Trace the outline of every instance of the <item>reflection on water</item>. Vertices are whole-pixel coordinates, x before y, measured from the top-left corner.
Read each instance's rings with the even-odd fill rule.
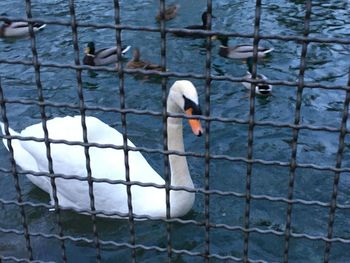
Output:
[[[350,46],[343,44],[309,43],[306,61],[305,81],[331,85],[347,85]],[[303,90],[301,124],[339,128],[346,95],[344,91],[309,88]],[[302,35],[304,29],[305,1],[273,0],[262,2],[261,34]],[[348,0],[313,1],[310,36],[328,38],[335,37],[348,38],[350,21]],[[272,80],[298,81],[301,44],[293,41],[261,40],[260,44],[275,47],[274,53],[258,65],[258,70]],[[249,116],[249,103],[247,92],[240,82],[212,81],[211,94],[211,115],[217,117],[235,118],[247,120]],[[167,68],[171,71],[204,73],[206,59],[205,39],[185,39],[169,34],[167,38]],[[338,133],[300,130],[296,162],[328,166],[335,166],[339,137]],[[247,34],[253,32],[255,1],[237,1],[219,0],[213,4],[213,29]],[[75,64],[71,28],[49,24],[36,38],[40,62]],[[271,161],[290,162],[292,129],[255,126],[253,158]],[[242,158],[247,156],[248,125],[243,124],[214,122],[210,126],[210,153]],[[255,120],[294,123],[297,87],[275,86],[273,96],[255,100]],[[119,108],[119,83],[117,73],[82,71],[84,95],[87,105]],[[42,67],[40,76],[45,99],[58,103],[78,103],[76,71],[68,69]],[[158,111],[162,111],[162,93],[159,79],[141,79],[132,75],[125,75],[126,107]],[[1,84],[8,99],[38,99],[33,67],[21,65],[0,64]],[[294,198],[330,202],[334,173],[300,168],[296,172]],[[270,166],[255,164],[253,168],[251,190],[253,194],[287,198],[289,173],[288,167]],[[247,164],[222,160],[211,160],[210,165],[210,189],[245,193]],[[162,118],[127,114],[128,135],[137,146],[162,149]],[[292,231],[318,236],[327,234],[328,208],[295,204],[292,216]],[[284,231],[286,219],[286,203],[252,200],[250,226],[266,230]],[[211,195],[210,200],[210,222],[243,226],[245,201],[240,197]],[[249,258],[269,261],[282,261],[285,237],[250,233]],[[158,2],[137,0],[132,3],[121,1],[121,23],[157,27],[154,17],[158,11]],[[172,224],[172,246],[177,249],[185,249],[195,252],[204,252],[205,230],[202,226]],[[211,253],[242,257],[243,233],[220,228],[210,228]],[[145,60],[160,62],[160,33],[122,31],[123,44],[139,47]],[[96,2],[75,0],[78,22],[114,23],[113,1]],[[290,250],[290,262],[320,262],[323,256],[324,242],[301,239],[292,239]],[[167,247],[166,226],[163,222],[136,222],[136,242],[145,245]],[[8,104],[7,108],[11,126],[18,130],[40,121],[39,107],[35,105]],[[167,23],[167,27],[179,27],[198,23],[206,5],[205,0],[195,1],[178,1],[181,6],[177,17]],[[70,212],[62,212],[63,234],[93,239],[91,218]],[[25,207],[31,232],[58,233],[55,215],[43,208]],[[240,77],[246,74],[246,65],[237,60],[228,60],[218,56],[218,42],[213,42],[211,71],[213,75]],[[130,235],[128,221],[99,219],[97,226],[101,239],[129,243]],[[34,18],[69,19],[68,1],[52,1],[32,0]],[[115,44],[115,32],[111,29],[78,28],[78,37],[82,59],[84,45],[93,39],[99,47],[109,47]],[[16,40],[0,40],[0,59],[32,60],[29,39]],[[57,261],[61,259],[60,242],[33,236],[32,243],[35,259]],[[96,251],[92,243],[66,241],[68,261],[86,262],[95,260]],[[12,234],[0,235],[0,255],[27,256],[23,237]],[[0,227],[22,230],[19,209],[13,205],[0,205]],[[48,196],[29,182],[25,177],[20,177],[24,201],[48,203]],[[101,247],[103,262],[129,261],[130,249],[105,245]],[[349,211],[337,210],[334,232],[335,236],[349,239]],[[16,201],[16,194],[11,175],[0,173],[0,198]],[[197,158],[187,158],[196,187],[204,187],[204,161]],[[23,1],[0,1],[0,10],[17,17],[26,14]],[[165,262],[168,254],[137,249],[137,260],[141,262]],[[340,204],[349,204],[350,186],[349,174],[343,173],[337,195]],[[94,115],[121,130],[120,115],[111,112],[88,111],[88,115]],[[195,207],[184,219],[204,220],[204,195],[197,193]],[[334,243],[331,250],[333,262],[348,262],[350,252],[340,243]],[[185,149],[204,153],[204,141],[188,136],[190,129],[185,126]],[[80,112],[67,108],[46,107],[47,117],[63,116]],[[159,173],[163,171],[163,159],[157,154],[144,154]],[[174,254],[174,262],[201,262],[202,258]],[[10,168],[9,156],[4,147],[0,147],[1,168]],[[204,106],[204,80],[193,80],[199,91],[201,101]],[[349,167],[349,140],[346,136],[343,167]],[[252,39],[232,38],[228,44],[252,43]],[[169,78],[169,85],[176,79]]]

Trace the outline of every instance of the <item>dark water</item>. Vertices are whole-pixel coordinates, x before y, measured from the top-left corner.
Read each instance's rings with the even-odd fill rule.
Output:
[[[346,85],[350,45],[311,43],[308,48],[305,80],[330,85]],[[304,89],[301,116],[301,123],[319,126],[340,127],[345,91],[318,89]],[[271,0],[264,3],[262,11],[261,32],[265,34],[302,35],[305,9],[304,1]],[[344,0],[314,1],[310,28],[312,36],[349,38],[349,2]],[[299,73],[301,44],[271,40],[261,43],[275,48],[273,54],[258,66],[258,70],[273,80],[296,81]],[[319,131],[300,130],[297,158],[297,162],[329,166],[335,166],[339,134]],[[246,90],[241,84],[224,81],[213,81],[211,92],[211,116],[248,119],[249,103]],[[183,72],[202,73],[205,67],[205,41],[200,39],[178,39],[170,34],[167,40],[167,65],[170,70]],[[213,29],[242,33],[253,32],[254,1],[239,1],[223,0],[213,3],[214,22]],[[292,129],[256,126],[254,130],[254,158],[290,162]],[[63,26],[50,25],[37,35],[37,44],[40,61],[74,64],[71,29]],[[275,86],[273,96],[266,99],[256,98],[256,120],[262,121],[293,122],[296,102],[296,87]],[[247,157],[247,125],[211,122],[211,154],[223,154],[235,157]],[[87,104],[111,107],[119,107],[118,77],[114,74],[106,72],[90,73],[83,71],[84,96]],[[328,171],[319,171],[297,168],[296,173],[294,198],[330,202],[334,174]],[[41,68],[41,78],[45,99],[55,102],[78,102],[75,71],[67,69]],[[0,73],[6,98],[37,99],[37,94],[33,68],[20,65],[0,64]],[[289,168],[254,164],[252,176],[252,194],[287,198]],[[159,81],[136,79],[130,75],[126,75],[125,83],[127,108],[161,111],[161,89]],[[245,193],[246,163],[220,160],[211,160],[210,165],[210,189]],[[292,231],[317,236],[326,236],[329,208],[297,204],[293,206]],[[250,226],[266,230],[284,231],[286,222],[286,203],[252,199]],[[129,138],[138,146],[162,149],[161,118],[131,115],[127,117]],[[243,226],[245,199],[239,197],[211,195],[210,200],[210,223]],[[283,261],[284,237],[267,234],[250,233],[249,258],[278,262]],[[243,232],[212,228],[210,232],[211,252],[224,256],[242,257],[243,245]],[[158,8],[158,1],[121,1],[123,24],[156,26],[154,18]],[[172,224],[172,246],[177,249],[185,249],[194,252],[204,252],[205,228],[200,226]],[[289,262],[323,262],[324,241],[301,238],[291,238]],[[77,20],[87,22],[113,22],[113,1],[92,1],[76,0]],[[160,63],[159,33],[124,31],[122,35],[124,43],[140,48],[143,58]],[[143,245],[166,247],[166,225],[160,222],[136,222],[136,242]],[[58,233],[55,215],[42,208],[25,207],[30,232]],[[130,237],[128,222],[121,220],[98,219],[97,226],[101,240],[112,240],[119,243],[128,242]],[[39,107],[31,105],[8,105],[8,117],[13,128],[18,130],[40,121]],[[91,219],[88,217],[65,211],[62,215],[64,234],[93,239]],[[200,16],[206,5],[206,1],[178,1],[181,6],[178,17],[166,24],[170,27],[179,27],[200,22]],[[34,18],[69,18],[68,1],[57,1],[32,0]],[[35,260],[61,261],[60,244],[57,240],[31,237]],[[78,34],[81,53],[86,42],[94,39],[97,46],[106,47],[115,44],[115,32],[109,29],[80,28]],[[31,59],[30,43],[28,39],[13,41],[0,40],[0,59]],[[212,62],[212,74],[239,77],[245,74],[246,66],[239,61],[229,61],[218,56],[215,43]],[[68,262],[93,262],[97,251],[92,243],[66,241]],[[27,257],[24,238],[18,235],[0,233],[0,255]],[[19,208],[13,205],[0,205],[0,227],[22,230]],[[48,203],[49,197],[31,184],[24,176],[20,178],[24,201]],[[350,239],[349,210],[337,210],[333,236]],[[131,254],[129,249],[101,246],[103,262],[127,262]],[[0,199],[17,200],[12,176],[0,172]],[[204,159],[188,158],[191,173],[196,186],[204,188]],[[0,4],[0,11],[17,17],[25,16],[24,1],[2,0]],[[332,262],[350,262],[350,246],[334,242],[331,252]],[[342,173],[338,193],[338,204],[349,204],[350,188],[349,174]],[[137,262],[165,262],[167,254],[137,249]],[[204,139],[191,136],[188,126],[185,131],[186,150],[204,153]],[[204,196],[198,193],[193,209],[185,218],[200,221],[204,219]],[[120,116],[115,113],[90,112],[89,113],[120,129]],[[71,109],[47,107],[47,116],[52,117],[78,113]],[[159,173],[163,171],[163,160],[159,154],[144,154]],[[173,254],[174,262],[203,262],[202,258]],[[0,146],[0,162],[2,168],[10,169],[9,154]],[[350,167],[349,139],[345,138],[347,143],[342,167]],[[193,80],[198,89],[201,101],[204,105],[204,81]],[[232,39],[230,45],[248,42],[252,40]],[[221,262],[215,258],[210,262]]]

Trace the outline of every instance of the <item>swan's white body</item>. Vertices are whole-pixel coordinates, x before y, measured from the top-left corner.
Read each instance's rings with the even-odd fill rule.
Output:
[[[125,180],[124,151],[110,148],[89,147],[91,171],[93,178],[117,180]],[[77,175],[83,177],[87,177],[86,166],[86,160],[83,146],[50,143],[54,172],[67,175]],[[134,185],[131,188],[133,214],[158,217],[166,217],[166,193],[165,188],[145,187]],[[48,171],[48,161],[46,155],[46,148],[43,142],[13,140],[12,145],[16,162],[22,169],[39,172]],[[128,213],[127,191],[125,185],[93,182],[95,209],[109,212]],[[86,210],[90,209],[88,181],[69,180],[61,178],[56,178],[57,192],[60,207],[65,208],[69,207]],[[47,126],[49,134],[49,138],[83,142],[82,133],[81,116],[57,118],[47,121]],[[93,143],[123,145],[122,134],[101,121],[94,117],[86,117],[88,142]],[[140,152],[129,151],[130,180],[163,185],[166,183],[147,162]],[[170,155],[171,179],[172,185],[193,188],[193,183],[190,176],[185,156]],[[192,207],[196,194],[185,191],[170,191],[170,197],[171,217],[177,217],[186,214]],[[182,132],[182,118],[168,118],[168,150],[184,151]],[[187,81],[177,81],[171,89],[168,99],[168,112],[180,112],[180,107],[175,100],[179,97],[177,92],[184,88],[193,87],[195,100],[197,95],[196,91],[191,82]],[[50,194],[51,202],[53,202],[52,189],[49,177],[28,175],[29,179],[36,185]],[[10,135],[33,136],[40,138],[45,138],[41,123],[26,127],[19,135],[11,129]],[[133,143],[128,140],[128,145],[134,147]],[[4,143],[7,148],[7,140],[3,139]],[[4,128],[2,123],[2,129],[4,134]]]

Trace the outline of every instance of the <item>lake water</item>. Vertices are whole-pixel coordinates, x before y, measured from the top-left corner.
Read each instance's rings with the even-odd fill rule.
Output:
[[[350,45],[310,43],[308,47],[305,82],[318,82],[325,85],[347,85]],[[307,88],[302,92],[301,123],[315,126],[339,128],[346,91]],[[304,0],[271,0],[262,2],[261,34],[303,35],[305,9]],[[350,39],[350,2],[346,0],[314,1],[309,34],[314,37]],[[298,81],[301,44],[292,41],[262,40],[261,44],[275,48],[272,54],[258,65],[258,72],[263,73],[272,80]],[[296,162],[335,167],[339,133],[301,129],[299,135]],[[225,81],[211,81],[211,116],[247,120],[249,116],[249,95],[241,83]],[[204,73],[206,59],[204,39],[181,39],[169,34],[167,38],[167,66],[169,70],[188,73]],[[213,2],[213,29],[238,33],[253,33],[255,1],[219,0]],[[269,161],[290,162],[292,129],[265,126],[254,126],[253,158]],[[210,154],[247,158],[248,125],[233,123],[213,121],[210,127]],[[49,25],[37,35],[39,61],[75,64],[71,28],[57,25]],[[256,121],[269,121],[293,124],[296,104],[296,87],[274,86],[273,97],[255,99],[255,117]],[[99,71],[95,73],[82,71],[85,102],[92,106],[119,107],[118,77],[115,73]],[[334,172],[297,168],[293,198],[311,201],[330,202],[333,188]],[[76,75],[75,70],[42,67],[40,71],[45,100],[60,103],[78,103]],[[287,198],[288,192],[289,168],[275,165],[254,164],[251,181],[251,194]],[[33,67],[0,63],[0,74],[5,96],[9,99],[38,99]],[[126,107],[135,109],[162,111],[160,80],[137,78],[125,74]],[[216,159],[210,161],[210,189],[245,193],[247,163]],[[329,207],[298,204],[293,205],[292,218],[292,233],[320,236],[327,236]],[[158,117],[127,114],[128,137],[138,146],[162,150],[162,120]],[[253,199],[251,203],[250,227],[265,230],[284,231],[287,217],[287,203]],[[210,223],[244,227],[245,199],[233,196],[210,195]],[[251,232],[249,242],[249,258],[271,262],[283,262],[284,236]],[[218,228],[210,228],[210,252],[222,256],[243,257],[243,231]],[[154,17],[158,9],[158,0],[121,1],[122,24],[157,27]],[[175,222],[172,226],[172,244],[174,248],[204,253],[205,227],[191,224],[184,225]],[[319,239],[291,238],[289,253],[289,262],[323,262],[325,242]],[[113,1],[97,1],[75,0],[78,22],[113,23]],[[335,217],[334,237],[345,238],[349,243],[333,242],[331,253],[331,262],[350,262],[350,230],[349,209],[338,209]],[[160,33],[122,31],[123,43],[139,47],[144,58],[160,64]],[[165,222],[135,222],[136,243],[148,246],[158,246],[166,248],[167,242]],[[34,233],[58,234],[55,214],[44,208],[25,206],[29,230]],[[32,0],[32,10],[34,18],[49,19],[69,19],[68,0]],[[62,212],[63,235],[93,239],[91,218],[71,212]],[[29,125],[40,122],[39,106],[12,104],[6,107],[12,129],[20,130]],[[200,22],[200,17],[206,6],[206,0],[187,1],[179,0],[180,8],[177,18],[166,23],[168,27],[180,27]],[[100,239],[121,243],[130,241],[128,221],[118,220],[98,219],[97,224]],[[239,61],[227,60],[217,55],[219,43],[213,42],[212,75],[240,77],[245,75],[246,65]],[[111,29],[79,28],[78,35],[81,57],[86,43],[93,39],[97,47],[106,47],[115,45],[115,32]],[[33,236],[31,242],[35,259],[46,261],[62,261],[60,244],[57,240]],[[22,39],[17,41],[0,40],[0,59],[31,60],[30,39]],[[6,234],[0,231],[0,256],[27,257],[24,237],[13,233]],[[84,242],[65,241],[68,262],[93,262],[96,258],[95,245]],[[20,210],[17,206],[0,203],[0,228],[22,230]],[[22,175],[20,182],[24,202],[49,203],[49,197]],[[101,245],[102,262],[129,262],[131,253],[129,248],[116,248],[111,245]],[[4,200],[17,200],[12,174],[1,172],[0,177],[0,198]],[[204,188],[204,159],[189,157],[188,162],[195,186]],[[0,4],[0,12],[16,17],[25,17],[25,1],[3,0]],[[350,205],[350,181],[348,173],[341,173],[337,199],[340,205]],[[195,138],[186,124],[184,135],[186,150],[204,154],[204,138]],[[168,254],[149,250],[136,249],[137,262],[165,262]],[[197,194],[194,208],[184,219],[204,221],[204,194]],[[88,111],[89,115],[95,116],[120,130],[121,120],[119,113]],[[80,113],[71,109],[46,107],[48,118]],[[162,155],[145,153],[147,159],[160,175],[163,171]],[[203,258],[173,253],[173,262],[203,262]],[[0,168],[10,169],[10,154],[0,145]],[[201,102],[204,107],[205,95],[204,80],[192,80],[198,89]],[[347,137],[342,167],[350,167],[349,137]],[[235,38],[229,44],[252,43],[251,39]],[[210,262],[231,262],[212,258]],[[169,78],[169,85],[176,79]]]

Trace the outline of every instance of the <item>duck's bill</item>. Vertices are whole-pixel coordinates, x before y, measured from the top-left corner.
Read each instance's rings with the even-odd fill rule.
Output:
[[[125,47],[124,45],[122,48],[122,54],[124,54],[130,50],[131,46],[129,45]]]
[[[38,23],[34,25],[36,26],[38,30],[41,30],[46,27],[46,24],[42,24]]]

